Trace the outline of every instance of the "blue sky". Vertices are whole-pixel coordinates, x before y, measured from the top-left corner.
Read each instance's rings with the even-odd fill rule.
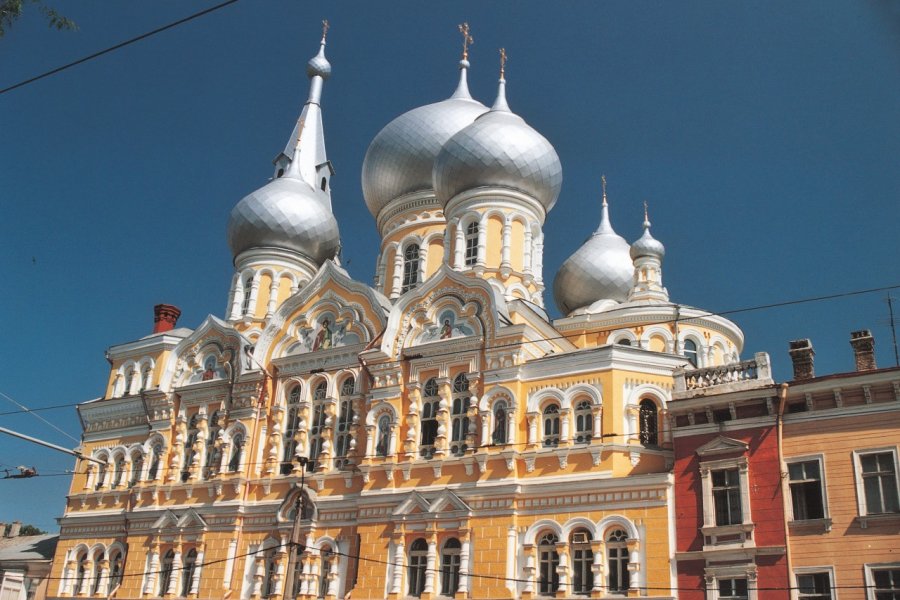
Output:
[[[467,19],[472,28],[470,87],[486,105],[493,101],[498,70],[497,47],[506,46],[509,105],[553,143],[563,162],[563,191],[545,226],[546,281],[598,223],[600,175],[608,177],[613,226],[630,242],[640,236],[641,201],[649,201],[654,235],[668,246],[663,275],[673,301],[717,311],[899,283],[897,227],[900,210],[900,4],[884,0],[767,2],[569,2],[339,3],[243,0],[227,8],[42,81],[0,96],[0,239],[4,349],[0,363],[0,391],[33,408],[100,397],[107,373],[104,349],[151,333],[153,304],[167,302],[183,308],[180,324],[194,328],[208,313],[223,315],[232,266],[224,232],[230,208],[271,176],[271,160],[286,142],[308,90],[304,64],[316,51],[322,17],[331,21],[327,53],[334,70],[322,97],[327,147],[338,174],[332,179],[334,208],[342,231],[345,264],[355,278],[371,283],[379,237],[361,196],[360,168],[368,143],[388,121],[407,109],[448,97],[454,90],[461,42],[455,25]],[[81,26],[77,33],[50,31],[32,7],[0,43],[0,88],[213,5],[197,2],[98,3],[75,0],[55,5]],[[880,366],[893,364],[884,293],[734,315],[746,336],[745,357],[767,350],[780,380],[789,379],[788,340],[812,337],[819,374],[851,370],[850,330],[872,328]],[[74,466],[67,456],[0,436],[0,464],[34,464],[46,477],[0,483],[0,521],[18,518],[52,530],[63,508],[69,477],[52,475]],[[0,424],[65,445],[71,441],[29,415],[0,416]],[[77,438],[81,429],[73,408],[41,413]],[[0,397],[0,412],[17,408]]]

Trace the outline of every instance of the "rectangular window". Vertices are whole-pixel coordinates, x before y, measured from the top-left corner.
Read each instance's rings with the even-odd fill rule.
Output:
[[[747,579],[738,578],[732,579],[718,579],[719,597],[720,600],[749,600]]]
[[[900,600],[900,567],[893,567],[891,568],[875,568],[871,569],[872,585],[875,600]]]
[[[866,514],[868,515],[900,512],[900,494],[898,494],[896,465],[893,451],[859,454],[859,459]]]
[[[739,469],[722,469],[711,472],[713,498],[715,509],[715,525],[721,526],[742,524],[743,520],[741,502]]]
[[[789,483],[793,513],[793,519],[797,521],[802,520],[821,519],[825,518],[824,492],[821,471],[821,465],[818,459],[809,461],[797,462],[788,465]]]
[[[832,593],[831,574],[827,572],[807,573],[797,574],[797,578],[798,598],[806,600],[830,600],[833,598]]]

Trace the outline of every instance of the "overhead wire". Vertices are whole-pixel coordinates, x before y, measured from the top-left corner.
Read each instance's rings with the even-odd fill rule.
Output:
[[[24,80],[0,90],[1,95],[61,72],[127,46],[211,13],[237,2],[239,0],[226,0],[226,1],[190,15],[106,48]]]

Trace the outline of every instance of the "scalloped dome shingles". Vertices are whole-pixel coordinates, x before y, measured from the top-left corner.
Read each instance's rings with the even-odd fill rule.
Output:
[[[438,199],[444,205],[461,192],[479,187],[505,187],[523,192],[535,198],[549,211],[556,203],[562,183],[562,170],[559,158],[550,142],[526,123],[521,117],[505,110],[491,110],[457,133],[447,141],[434,163],[434,184]]]
[[[295,251],[307,257],[319,265],[336,254],[340,245],[340,237],[336,219],[308,184],[297,178],[286,176],[274,180],[243,198],[232,210],[228,225],[228,242],[234,257],[251,248],[273,247]]]
[[[445,143],[455,134],[488,110],[483,104],[469,98],[455,97],[443,101],[415,108],[399,116],[385,126],[374,139],[367,150],[362,171],[362,186],[366,205],[373,216],[377,217],[379,213],[391,200],[409,193],[433,188],[432,171],[435,159]]]

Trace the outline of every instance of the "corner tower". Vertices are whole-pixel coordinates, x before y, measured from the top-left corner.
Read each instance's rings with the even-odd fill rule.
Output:
[[[325,261],[336,256],[340,247],[339,229],[331,208],[330,181],[333,171],[326,155],[320,102],[324,82],[330,76],[331,66],[325,56],[326,35],[329,24],[325,20],[319,53],[306,64],[310,85],[308,98],[285,149],[274,161],[276,170],[273,179],[264,186],[243,198],[232,210],[228,226],[228,242],[233,254],[235,269],[227,312],[228,321],[248,324],[260,323],[273,314],[279,304],[309,281]]]
[[[448,140],[435,161],[433,173],[434,185],[446,216],[448,245],[447,262],[452,268],[485,278],[508,299],[521,298],[542,306],[544,286],[542,272],[543,237],[542,226],[548,213],[556,203],[562,183],[562,170],[558,155],[550,142],[509,109],[507,101],[505,73],[506,53],[501,49],[501,66],[497,97],[491,109]]]

